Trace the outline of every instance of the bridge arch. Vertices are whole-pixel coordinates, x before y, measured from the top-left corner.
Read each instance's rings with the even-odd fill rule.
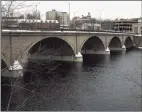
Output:
[[[1,53],[1,69],[3,69],[10,66],[8,65],[10,64],[8,64],[6,59],[7,59],[5,54],[3,53]]]
[[[7,58],[5,54],[1,52],[1,64],[2,64],[7,67],[10,66],[10,63],[7,62]]]
[[[134,47],[133,46],[133,41],[131,37],[127,37],[124,42],[126,48]]]
[[[105,51],[105,45],[101,38],[100,38],[96,36],[91,36],[93,37],[88,38],[82,43],[81,48],[81,52],[84,53],[87,51],[91,51],[90,50],[93,52],[98,51]]]
[[[109,49],[112,50],[119,48],[122,48],[122,43],[119,37],[113,37],[110,41],[108,47],[109,45]]]
[[[56,55],[61,56],[59,55],[64,56],[71,56],[73,55],[74,57],[75,53],[74,48],[72,45],[70,45],[68,41],[63,38],[55,37],[49,37],[42,39],[31,44],[29,48],[27,50],[27,54],[33,54],[37,53],[38,50],[38,53],[40,49],[40,53],[43,53],[43,50],[47,50],[47,49],[49,50],[45,52],[47,53],[48,51],[49,54],[49,51],[52,56],[52,54]],[[50,51],[55,51],[53,52]]]
[[[6,63],[2,58],[1,61],[1,70],[6,69],[4,68],[8,67]]]

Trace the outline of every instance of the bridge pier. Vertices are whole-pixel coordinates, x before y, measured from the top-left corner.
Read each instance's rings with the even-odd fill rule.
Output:
[[[110,50],[108,49],[104,50],[106,51],[98,51],[90,50],[84,51],[86,50],[82,50],[82,54],[110,54]]]
[[[13,65],[14,66],[10,65],[9,70],[22,70],[23,68],[21,64],[20,64],[18,60],[15,60]]]
[[[110,51],[125,51],[127,49],[125,48],[110,48]]]
[[[107,47],[105,50],[106,54],[110,54],[110,49]]]
[[[74,61],[78,62],[82,62],[83,60],[83,59],[82,55],[79,51],[77,55],[76,53],[75,60]]]
[[[7,69],[3,69],[3,71],[1,75],[1,76],[6,77],[22,77],[23,75],[23,68],[21,64],[20,64],[18,60],[15,60],[13,65],[6,66],[9,68]],[[8,69],[9,69],[9,70],[8,71]]]
[[[111,51],[125,51],[126,49],[125,45],[124,45],[120,48],[110,48]]]
[[[122,47],[123,50],[126,50],[126,48],[124,44]]]
[[[79,56],[81,55],[77,55],[75,56],[52,56],[51,55],[50,60],[63,61],[69,61],[78,62],[82,62],[83,61],[82,56],[83,55]]]
[[[71,61],[78,62],[82,62],[83,61],[82,57],[83,58],[81,54],[79,52],[77,55],[73,56],[74,55],[70,56],[43,56],[39,55],[28,57],[30,59],[35,59],[39,60],[40,59],[45,60],[49,59],[47,60],[61,61]]]

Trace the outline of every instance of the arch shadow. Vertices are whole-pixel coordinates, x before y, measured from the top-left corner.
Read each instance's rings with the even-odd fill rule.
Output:
[[[99,37],[95,36],[91,36],[93,37],[88,38],[81,47],[81,53],[86,54],[87,54],[88,51],[92,52],[99,51],[105,51],[105,47],[102,41]]]
[[[6,63],[2,58],[1,61],[1,70],[5,69],[5,68],[9,69],[6,67],[8,67]]]
[[[126,45],[124,46],[128,49],[133,47],[133,42],[131,38],[129,37],[127,37],[124,44]]]
[[[122,46],[122,44],[119,38],[117,37],[113,37],[110,42],[109,45],[109,49],[112,50],[120,49]]]
[[[64,40],[60,38],[56,37],[49,37],[47,38],[46,38],[40,41],[35,44],[28,50],[28,54],[36,54],[49,55],[64,56],[70,56],[75,55],[74,51],[71,45],[69,44]]]

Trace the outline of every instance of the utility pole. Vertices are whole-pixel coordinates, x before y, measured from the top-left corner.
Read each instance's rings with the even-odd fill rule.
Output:
[[[140,33],[142,37],[142,0],[141,3],[141,12],[140,25]],[[141,76],[142,74],[142,50],[141,52]],[[139,43],[140,43],[140,42],[139,41]]]
[[[140,33],[142,37],[142,0],[141,3],[141,11],[140,24]]]
[[[37,12],[37,7],[39,3],[38,3],[34,6],[36,6],[36,18],[35,16],[36,22],[36,27],[35,27],[37,30],[37,15],[38,17]]]
[[[36,30],[37,28],[37,4],[36,6]]]
[[[64,12],[63,14],[63,31],[64,29]]]
[[[70,27],[70,2],[68,2],[69,6],[69,24],[68,24]]]
[[[69,20],[70,18],[70,1],[69,3]]]
[[[75,24],[75,12],[74,15],[74,30],[76,25]]]
[[[75,22],[75,16],[76,12],[79,12],[77,11],[75,12],[74,13],[74,29],[76,29],[76,22],[75,24],[76,20]]]
[[[100,10],[96,10],[99,12],[99,20],[100,22],[99,21],[98,24],[100,23],[100,29],[101,29],[101,11]]]
[[[101,29],[101,10],[100,12],[100,31]]]

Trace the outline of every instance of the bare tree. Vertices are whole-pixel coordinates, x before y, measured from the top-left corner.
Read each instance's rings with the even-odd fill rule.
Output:
[[[5,17],[2,17],[2,21],[3,25],[7,27],[7,29],[12,22],[10,19],[17,19],[12,17],[14,17],[15,14],[16,16],[17,11],[16,10],[23,8],[24,4],[25,1],[19,2],[14,1],[12,0],[13,1],[2,2],[1,7],[5,8],[6,10],[5,11],[5,15],[2,15]]]
[[[4,110],[17,110],[23,107],[29,99],[33,98],[32,97],[28,98],[19,99],[21,102],[21,104],[18,104],[13,107],[12,106],[13,98],[16,93],[20,91],[25,91],[30,93],[34,95],[31,96],[38,95],[44,98],[42,99],[46,99],[48,98],[44,95],[38,92],[37,91],[38,87],[39,89],[43,83],[42,84],[41,79],[49,74],[53,74],[53,71],[60,65],[58,65],[52,60],[50,60],[50,57],[57,54],[58,52],[58,51],[53,49],[41,50],[44,49],[40,46],[36,53],[34,55],[30,55],[29,53],[30,58],[28,58],[28,63],[31,64],[32,64],[32,68],[24,66],[26,64],[24,63],[20,63],[23,65],[24,69],[21,71],[22,70],[15,71],[18,76],[19,77],[14,78],[14,80],[11,76],[9,79],[9,83],[8,84],[4,83],[3,82],[5,79],[5,77],[2,81],[2,84],[1,87],[10,87],[9,97],[8,98],[6,106],[1,109]],[[5,19],[2,19],[8,28],[9,24],[10,24],[9,19],[9,17],[13,17],[13,16],[17,9],[19,10],[25,6],[22,5],[24,2],[17,3],[17,5],[15,5],[15,1],[9,1],[5,4],[6,10],[6,14]],[[31,74],[30,79],[32,80],[28,80],[28,82],[27,83],[23,85],[19,85],[20,76],[24,73],[21,72],[27,72]],[[46,62],[42,60],[38,54],[40,53],[43,54],[45,53],[48,54],[46,61]],[[39,19],[40,17],[40,13],[39,11],[37,12],[34,11],[32,14],[33,17]],[[20,61],[21,60],[22,60],[24,52],[21,51],[19,55],[21,55]],[[34,87],[29,88],[31,84],[35,83],[35,80],[36,82],[36,86]],[[39,57],[39,59],[37,59],[41,61],[37,61],[36,57]],[[23,18],[23,15],[19,16],[22,18]],[[3,69],[2,73],[2,75],[4,71]],[[13,73],[13,71],[9,71],[12,73]],[[3,107],[3,102],[2,101],[2,105]],[[10,33],[10,37],[11,39],[11,35]],[[13,45],[9,46],[12,47],[12,46]],[[45,82],[44,85],[46,85]],[[11,56],[12,58],[12,53]],[[12,48],[11,49],[12,51]],[[36,80],[35,79],[36,77]]]
[[[26,18],[29,19],[40,19],[40,12],[38,11],[34,11],[31,13],[27,13]]]
[[[44,85],[45,86],[48,81],[44,81],[44,82],[40,79],[43,79],[45,76],[52,77],[52,80],[55,76],[56,78],[57,72],[55,75],[54,70],[60,65],[58,65],[54,62],[56,61],[50,60],[50,56],[51,57],[58,54],[60,49],[56,50],[53,49],[55,48],[45,49],[47,48],[43,46],[39,46],[38,50],[33,54],[31,55],[30,53],[28,56],[28,63],[21,63],[23,66],[24,68],[21,73],[20,69],[18,72],[17,70],[17,75],[16,79],[14,79],[10,78],[10,84],[2,84],[2,87],[11,87],[10,97],[9,98],[7,103],[7,107],[3,110],[17,110],[21,108],[25,105],[27,101],[31,99],[35,94],[40,96],[44,98],[45,99],[47,99],[48,98],[44,95],[36,91]],[[11,106],[12,102],[14,102],[12,98],[17,92],[22,91],[20,90],[28,92],[33,94],[32,97],[30,97],[23,99],[21,97],[20,101],[23,103],[19,104],[15,105],[16,106],[12,108]],[[27,72],[30,77],[26,82],[24,85],[19,85],[18,80],[19,82],[20,78],[19,76],[23,73],[22,72],[26,74]],[[45,59],[42,58],[43,55],[45,55],[45,53],[47,58]],[[36,85],[35,86],[31,86],[35,83],[36,81]],[[27,76],[22,76],[25,77]]]

